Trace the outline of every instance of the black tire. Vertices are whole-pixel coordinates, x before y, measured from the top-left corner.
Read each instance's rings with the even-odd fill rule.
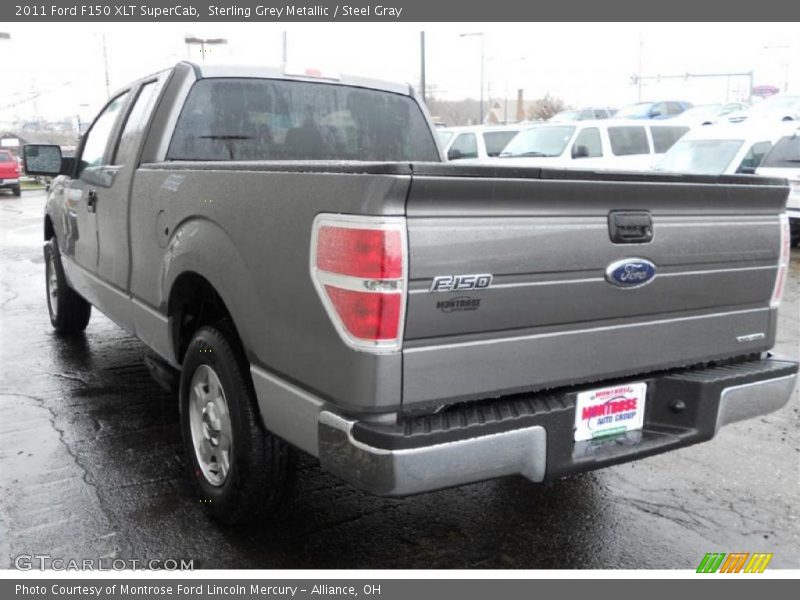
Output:
[[[184,358],[179,391],[180,421],[188,469],[200,502],[210,516],[226,524],[236,524],[253,520],[277,508],[291,494],[296,468],[296,451],[285,442],[268,432],[262,424],[247,363],[232,329],[221,324],[199,328],[191,341]],[[195,384],[208,394],[210,387],[202,384],[204,372],[207,376],[209,367],[221,386],[229,417],[230,446],[227,471],[221,483],[212,483],[201,464],[193,437],[192,424],[194,419],[199,445],[212,448],[211,440],[206,434],[205,439],[197,432],[199,426],[203,432],[216,430],[208,426],[206,409],[199,418],[197,410],[206,400],[191,390],[193,378],[198,374]],[[214,451],[219,449],[221,436]],[[209,469],[209,461],[205,461],[205,468]],[[216,476],[220,477],[220,469],[216,469]]]
[[[91,314],[91,305],[68,285],[61,261],[57,240],[54,236],[44,246],[46,295],[48,308],[51,324],[59,334],[72,335],[83,332],[88,324]],[[57,286],[54,294],[52,288],[53,284]],[[50,278],[54,273],[54,279]]]
[[[20,186],[17,185],[12,188],[13,195],[16,197],[20,197],[21,195],[21,190]]]

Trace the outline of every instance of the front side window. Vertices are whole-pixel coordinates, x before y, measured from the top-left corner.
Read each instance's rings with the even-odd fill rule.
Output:
[[[650,128],[653,142],[654,150],[655,153],[664,153],[678,141],[689,129],[688,127],[666,126],[654,126]]]
[[[794,135],[781,138],[774,146],[764,159],[761,166],[766,167],[791,168],[800,168],[800,135]]]
[[[594,127],[585,129],[578,134],[572,148],[572,158],[587,158],[602,157],[602,143],[599,129]]]
[[[678,115],[684,112],[685,109],[683,104],[676,102],[667,102],[667,115]]]
[[[771,142],[767,141],[762,141],[752,145],[743,158],[736,172],[753,173],[757,167],[759,167],[765,156],[770,150],[772,146]]]
[[[432,133],[418,104],[408,96],[388,92],[334,84],[264,79],[212,78],[195,82],[180,115],[167,154],[167,160],[211,160],[216,161],[249,160],[345,160],[368,161],[438,161],[439,157]]]
[[[471,133],[465,133],[459,135],[452,144],[448,153],[448,159],[452,160],[478,158],[478,153],[477,140],[475,134]]]
[[[103,164],[106,148],[117,118],[128,96],[127,91],[111,101],[96,120],[87,134],[80,160],[79,171],[83,171],[86,167],[95,167]]]
[[[646,133],[644,127],[634,126],[616,126],[608,128],[608,132],[611,149],[614,155],[620,156],[642,154],[649,154],[650,151]]]

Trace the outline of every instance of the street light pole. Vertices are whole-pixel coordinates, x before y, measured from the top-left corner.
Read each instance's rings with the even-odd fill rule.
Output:
[[[107,93],[107,98],[110,98],[110,83],[108,63],[108,57],[107,50],[106,37],[104,33],[102,36],[102,45],[104,66],[105,84],[106,89]]]
[[[205,61],[206,45],[219,45],[228,43],[228,39],[218,38],[199,38],[190,36],[186,36],[184,40],[187,45],[200,45],[201,53],[201,59]]]
[[[641,31],[639,37],[638,61],[637,84],[637,101],[641,103],[642,97],[642,61],[643,47],[644,43]]]
[[[481,40],[481,45],[480,50],[481,54],[480,61],[480,101],[479,118],[478,125],[482,124],[484,120],[484,90],[485,82],[484,84],[485,66],[485,43],[484,45],[485,36],[484,32],[475,32],[471,33],[466,33],[460,34],[460,37],[472,37],[479,36]]]

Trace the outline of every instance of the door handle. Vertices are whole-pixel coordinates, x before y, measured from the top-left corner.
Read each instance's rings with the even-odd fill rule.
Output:
[[[87,197],[87,208],[88,212],[92,213],[96,213],[97,205],[96,207],[98,197],[96,190],[88,190]]]

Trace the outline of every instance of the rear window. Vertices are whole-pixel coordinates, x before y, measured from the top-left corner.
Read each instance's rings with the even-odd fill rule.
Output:
[[[497,132],[487,132],[483,134],[487,155],[491,157],[495,157],[499,155],[510,141],[514,138],[517,132],[515,131],[499,131]]]
[[[439,156],[430,130],[416,101],[404,95],[341,85],[261,79],[213,78],[198,81],[193,87],[181,112],[167,155],[168,160],[324,160],[397,161],[439,161]]]
[[[13,158],[9,152],[0,152],[0,162],[13,162]]]
[[[644,127],[634,126],[616,126],[608,128],[609,139],[612,151],[617,156],[641,154],[650,154],[648,141]]]
[[[762,167],[796,168],[800,167],[800,136],[796,135],[784,137],[780,139],[766,156],[761,164]]]
[[[653,143],[655,153],[664,153],[676,143],[689,129],[688,127],[662,126],[652,126],[651,132]]]

